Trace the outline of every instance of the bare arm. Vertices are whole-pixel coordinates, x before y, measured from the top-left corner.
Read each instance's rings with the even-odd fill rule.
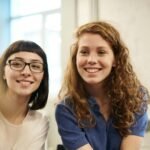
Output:
[[[132,135],[130,135],[124,138],[123,139],[121,145],[121,149],[119,150],[141,150],[141,148],[143,137]]]
[[[89,145],[91,144],[87,144],[77,149],[78,150],[93,150],[93,148]]]

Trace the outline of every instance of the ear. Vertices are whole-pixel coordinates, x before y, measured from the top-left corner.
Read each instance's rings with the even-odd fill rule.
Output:
[[[117,64],[113,63],[112,67],[116,67],[116,65]]]
[[[114,59],[112,66],[112,67],[116,67],[116,61]]]

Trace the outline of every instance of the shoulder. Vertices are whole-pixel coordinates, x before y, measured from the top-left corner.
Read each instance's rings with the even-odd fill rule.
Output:
[[[25,144],[28,143],[28,145],[27,146],[31,148],[29,149],[42,149],[43,146],[47,137],[48,133],[49,126],[49,122],[46,116],[42,113],[35,110],[29,110],[29,111],[25,120],[23,123],[22,133],[22,137],[20,138]]]
[[[64,110],[68,110],[73,111],[73,107],[74,107],[72,100],[70,97],[66,97],[58,103],[56,105],[56,110],[62,110],[60,109]]]
[[[48,128],[49,121],[47,116],[38,111],[33,110],[29,110],[26,120],[27,122],[31,122],[39,125],[40,124],[43,126],[47,126]]]
[[[135,123],[136,125],[143,126],[141,125],[146,126],[147,125],[148,117],[147,111],[148,107],[147,103],[149,99],[149,93],[147,89],[143,86],[141,86],[139,91],[140,93],[140,95],[142,102],[140,106],[140,108],[139,112],[136,112],[135,115],[135,120],[136,118]]]
[[[140,111],[143,113],[145,113],[147,111],[148,107],[148,102],[150,101],[150,97],[149,92],[146,87],[142,86],[139,88],[139,94],[141,101]]]
[[[133,135],[144,136],[148,123],[148,116],[146,111],[145,113],[141,115],[140,113],[140,115],[136,115],[136,121],[135,122],[130,129],[131,129]]]
[[[144,101],[149,101],[150,100],[150,96],[148,91],[146,87],[142,86],[141,86],[139,90],[141,96]]]
[[[72,119],[75,118],[75,114],[73,109],[74,107],[74,106],[70,98],[66,97],[61,101],[61,102],[56,105],[55,113],[56,121],[60,119],[60,120],[64,120],[69,119],[69,121],[72,117]]]

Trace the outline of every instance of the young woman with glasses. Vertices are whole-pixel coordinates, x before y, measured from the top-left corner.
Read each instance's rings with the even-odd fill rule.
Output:
[[[25,41],[21,40],[13,43],[8,47],[0,59],[0,150],[44,150],[47,135],[49,126],[48,125],[49,123],[47,117],[43,116],[41,113],[36,111],[37,110],[43,108],[46,104],[48,96],[48,86],[49,88],[48,81],[49,78],[48,73],[48,68],[46,55],[41,47],[35,43],[31,41]]]

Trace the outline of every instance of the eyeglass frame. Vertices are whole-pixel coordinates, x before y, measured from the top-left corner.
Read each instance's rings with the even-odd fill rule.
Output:
[[[33,73],[42,73],[44,71],[44,67],[43,63],[39,62],[32,62],[28,63],[22,60],[19,60],[11,59],[7,61],[6,65],[9,65],[12,70],[19,71],[23,71],[27,65],[28,66],[29,66],[30,71]],[[19,61],[24,63],[24,67],[23,65],[22,69],[18,69],[20,70],[12,68],[11,61]],[[33,71],[31,68],[31,64],[32,64],[35,63],[42,64],[42,70],[39,72]]]

